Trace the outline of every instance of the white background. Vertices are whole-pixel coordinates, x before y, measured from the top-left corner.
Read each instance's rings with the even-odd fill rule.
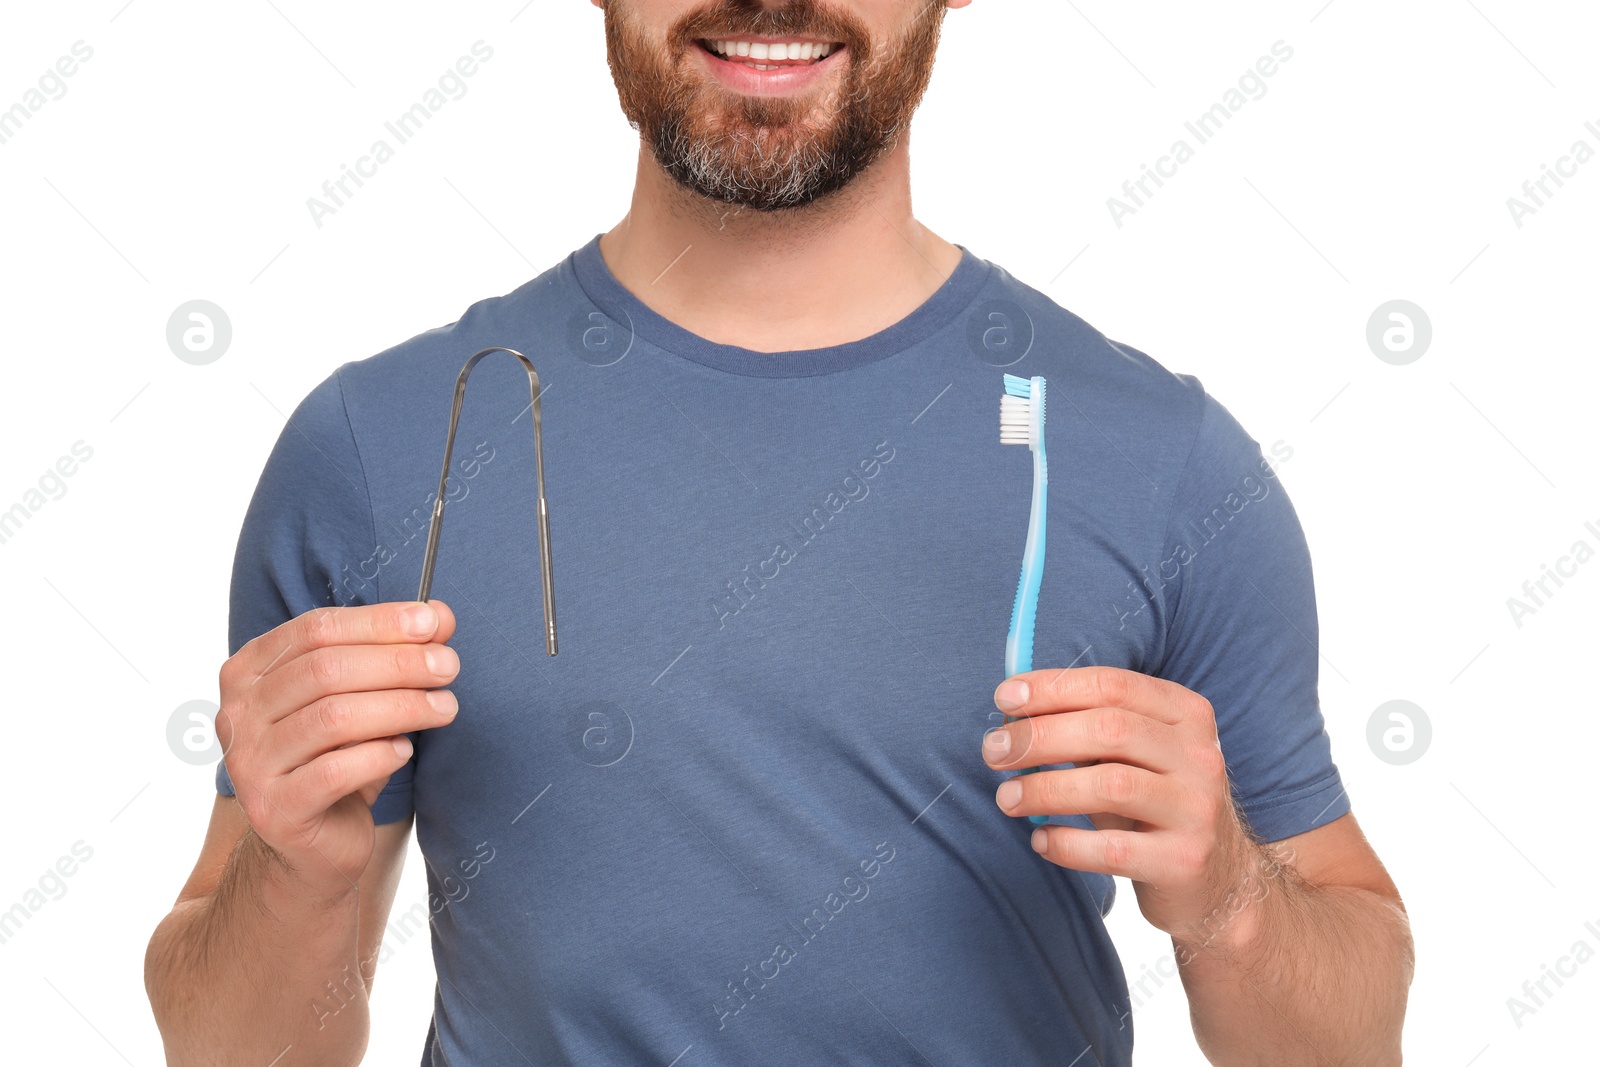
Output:
[[[979,1],[947,18],[939,67],[912,134],[917,214],[937,232],[1005,268],[1107,332],[1204,381],[1260,440],[1293,446],[1281,471],[1312,543],[1322,611],[1325,715],[1355,809],[1409,902],[1419,958],[1405,1041],[1410,1063],[1491,1065],[1590,1061],[1600,961],[1587,963],[1519,1026],[1506,1000],[1600,927],[1592,826],[1597,701],[1580,674],[1594,663],[1600,560],[1585,565],[1518,627],[1505,602],[1581,539],[1600,549],[1594,456],[1597,159],[1517,227],[1505,201],[1582,138],[1600,150],[1600,81],[1592,57],[1600,21],[1592,4],[1459,0],[1118,4]],[[94,55],[0,151],[0,297],[6,341],[0,510],[17,503],[80,438],[94,453],[0,550],[10,671],[0,911],[17,902],[80,839],[93,854],[0,950],[4,1014],[54,1062],[158,1064],[162,1053],[141,984],[143,946],[191,867],[212,799],[211,770],[174,758],[165,724],[183,701],[217,698],[232,547],[257,473],[289,410],[334,367],[455,319],[471,301],[512,289],[624,215],[637,150],[605,67],[601,14],[585,0],[435,4],[102,1],[8,6],[0,36],[0,108],[11,106],[79,39]],[[495,57],[320,230],[304,204],[480,38]],[[1105,203],[1281,39],[1294,57],[1145,207],[1115,226]],[[415,1062],[431,1009],[432,959],[421,937],[398,947],[377,982],[371,1064]],[[1136,1016],[1141,1064],[1200,1064],[1177,981],[1151,990]],[[226,355],[207,367],[179,362],[164,339],[171,311],[197,297],[224,307],[235,334]],[[1399,297],[1426,309],[1434,337],[1422,359],[1400,367],[1376,359],[1364,336],[1373,309]],[[1432,721],[1432,746],[1407,766],[1380,761],[1365,739],[1373,709],[1397,697],[1416,702]],[[1132,981],[1170,952],[1125,887],[1110,922]],[[396,911],[424,899],[421,863],[411,857]]]

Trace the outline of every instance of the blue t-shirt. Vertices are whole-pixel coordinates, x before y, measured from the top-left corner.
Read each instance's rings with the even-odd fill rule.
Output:
[[[432,594],[456,612],[460,715],[448,726],[414,735],[415,753],[373,806],[380,823],[413,815],[431,892],[425,915],[396,913],[391,936],[430,922],[438,986],[425,1064],[799,1064],[1127,1064],[1132,1053],[1128,988],[1105,924],[1113,880],[1056,867],[1030,851],[1030,823],[999,811],[980,739],[1003,719],[993,706],[1029,515],[1033,460],[1026,447],[997,443],[1003,372],[1048,379],[1049,543],[1035,635],[1035,668],[1110,664],[1178,681],[1213,702],[1236,795],[1256,834],[1269,841],[1310,830],[1349,811],[1318,706],[1317,626],[1310,561],[1296,514],[1260,448],[1199,384],[1118,343],[965,247],[956,270],[916,311],[871,337],[827,348],[767,354],[699,338],[652,311],[610,275],[595,239],[513,293],[473,304],[458,321],[336,370],[300,403],[271,453],[242,528],[231,586],[230,649],[315,606],[414,599],[457,372],[477,349],[505,345],[529,355],[540,374],[559,655],[544,653],[527,374],[511,355],[491,355],[473,372],[461,417]]]

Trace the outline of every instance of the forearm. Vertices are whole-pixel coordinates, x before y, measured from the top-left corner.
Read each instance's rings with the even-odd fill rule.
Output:
[[[333,1065],[358,1064],[368,1035],[367,979],[359,959],[359,895],[355,888],[334,899],[318,899],[251,833],[235,849],[214,893],[178,904],[157,929],[146,956],[146,985],[170,1065],[217,1064]]]
[[[1359,1065],[1371,1067],[1401,1063],[1400,1035],[1413,968],[1412,940],[1403,908],[1374,892],[1353,886],[1311,886],[1261,850],[1262,866],[1242,884],[1243,906],[1193,939],[1173,938],[1197,1039],[1208,1058],[1218,1065]]]

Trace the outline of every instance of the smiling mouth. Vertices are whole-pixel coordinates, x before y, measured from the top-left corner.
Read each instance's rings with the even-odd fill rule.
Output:
[[[796,39],[776,39],[756,40],[735,38],[731,39],[701,39],[696,41],[697,45],[719,59],[763,71],[814,65],[846,47],[843,43]]]

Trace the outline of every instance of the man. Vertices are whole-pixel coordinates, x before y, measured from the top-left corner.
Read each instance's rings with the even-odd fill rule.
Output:
[[[267,463],[238,543],[218,729],[227,752],[202,857],[148,951],[147,982],[171,1063],[355,1064],[367,1043],[367,994],[386,945],[424,916],[386,926],[412,822],[426,863],[438,990],[424,1064],[1128,1064],[1133,1002],[1103,922],[1117,874],[1131,879],[1143,916],[1172,937],[1201,1048],[1217,1064],[1397,1063],[1412,947],[1397,892],[1350,814],[1317,704],[1316,620],[1309,563],[1296,515],[1257,445],[1198,384],[1117,343],[911,215],[907,124],[928,82],[947,0],[598,0],[623,111],[642,136],[635,195],[623,221],[513,293],[473,305],[458,322],[337,370],[300,404]],[[543,656],[523,370],[510,358],[481,366],[464,408],[433,602],[413,604],[445,405],[464,357],[492,344],[525,350],[539,367],[561,654]],[[1033,669],[996,686],[1032,487],[1027,452],[997,444],[1001,370],[1049,381],[1050,528]]]

